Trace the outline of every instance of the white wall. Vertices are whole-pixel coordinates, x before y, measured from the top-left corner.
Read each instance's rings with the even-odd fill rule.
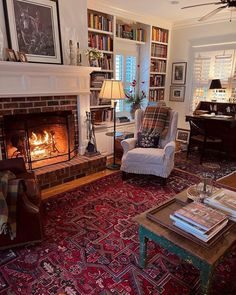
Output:
[[[87,0],[58,0],[59,6],[59,13],[61,28],[62,45],[63,51],[64,64],[69,64],[68,56],[69,54],[69,48],[68,44],[70,39],[74,41],[73,43],[80,42],[81,51],[87,48],[87,36],[88,38],[87,31]],[[0,35],[3,34],[4,38],[4,47],[8,47],[7,43],[5,23],[3,9],[3,0],[0,0]],[[85,57],[82,64],[86,64]]]
[[[171,74],[172,66],[172,62],[187,62],[187,78],[186,83],[185,102],[169,102],[169,91],[171,83],[171,75],[168,75],[166,98],[167,100],[167,104],[179,112],[179,119],[178,128],[188,128],[188,125],[185,121],[185,115],[189,113],[189,108],[192,92],[192,65],[194,53],[194,46],[200,46],[210,44],[219,44],[217,45],[212,45],[209,47],[200,47],[206,50],[217,50],[223,48],[232,48],[233,45],[236,49],[236,21],[228,22],[224,22],[212,24],[206,24],[178,29],[173,29],[172,31],[170,43],[170,53],[168,61],[168,70]],[[235,44],[229,44],[233,42]]]

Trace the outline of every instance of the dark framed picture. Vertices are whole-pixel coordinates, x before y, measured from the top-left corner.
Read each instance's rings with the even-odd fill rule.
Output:
[[[3,0],[6,25],[9,47],[19,52],[25,53],[28,61],[31,62],[47,63],[62,64],[62,55],[58,6],[57,0]]]
[[[170,95],[169,99],[170,101],[183,102],[185,97],[185,86],[170,86]]]
[[[190,134],[190,131],[185,129],[177,129],[176,140],[177,141],[184,143],[188,143]]]
[[[11,49],[7,48],[6,47],[6,51],[7,59],[10,61],[16,62],[17,61],[17,57],[15,51]]]
[[[187,62],[179,62],[177,63],[173,63],[172,66],[172,84],[177,84],[181,85],[185,84],[186,80],[186,74],[187,66]]]

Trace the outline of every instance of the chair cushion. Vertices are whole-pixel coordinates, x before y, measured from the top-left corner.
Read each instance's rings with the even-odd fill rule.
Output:
[[[153,135],[148,133],[138,132],[137,137],[137,147],[148,148],[157,148],[158,146],[160,136],[159,134]]]
[[[140,162],[143,164],[141,165],[148,164],[163,164],[164,158],[164,151],[163,149],[153,148],[144,148],[146,149],[140,148],[136,148],[131,150],[127,153],[126,160],[126,161],[135,162]]]

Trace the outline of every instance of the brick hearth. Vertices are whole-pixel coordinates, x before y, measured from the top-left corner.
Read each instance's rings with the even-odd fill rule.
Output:
[[[65,183],[82,177],[96,172],[104,170],[106,166],[106,156],[99,155],[101,156],[96,156],[89,158],[90,157],[80,156],[76,157],[70,161],[65,162],[56,164],[51,166],[43,167],[35,170],[35,174],[39,182],[41,189],[45,189],[51,187]]]
[[[35,97],[26,97],[0,98],[0,143],[2,150],[2,155],[5,159],[5,153],[4,149],[2,129],[3,125],[3,115],[20,114],[41,113],[45,112],[60,111],[71,110],[74,115],[75,121],[75,148],[78,149],[78,130],[77,107],[77,96],[73,95],[68,96],[57,96]]]

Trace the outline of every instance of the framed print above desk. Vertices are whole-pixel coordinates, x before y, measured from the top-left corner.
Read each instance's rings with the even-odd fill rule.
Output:
[[[170,86],[170,94],[169,101],[183,102],[185,97],[185,86]]]
[[[179,62],[177,63],[173,63],[172,66],[172,78],[171,83],[173,84],[184,85],[186,81],[186,76],[187,62]]]

